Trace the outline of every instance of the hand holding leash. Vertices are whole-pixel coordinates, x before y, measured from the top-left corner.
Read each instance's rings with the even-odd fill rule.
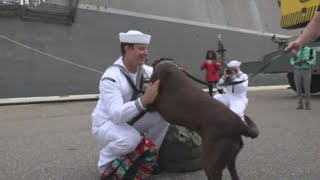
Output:
[[[299,41],[295,40],[297,41],[294,41],[290,43],[289,44],[287,48],[286,48],[284,52],[293,56],[296,56],[298,52],[301,48],[302,47]]]
[[[309,58],[307,59],[295,62],[295,65],[301,66],[303,64],[309,64],[310,59]]]

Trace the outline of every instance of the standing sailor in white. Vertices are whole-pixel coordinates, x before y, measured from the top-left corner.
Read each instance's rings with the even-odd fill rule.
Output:
[[[138,93],[141,89],[145,78],[150,78],[153,68],[144,64],[148,54],[148,45],[152,36],[135,30],[131,30],[126,33],[120,33],[119,36],[121,44],[121,50],[122,56],[110,67],[105,71],[100,81],[99,89],[100,93],[99,99],[95,108],[92,114],[92,131],[94,136],[105,146],[100,152],[98,167],[99,172],[103,173],[107,166],[114,160],[129,153],[133,152],[141,140],[141,134],[145,134],[146,138],[153,140],[159,150],[167,131],[169,125],[161,116],[158,112],[147,112],[137,121],[132,125],[127,124],[134,118],[146,109],[148,105],[153,103],[158,93],[159,81],[153,83],[148,85],[143,95],[139,97]]]
[[[234,61],[230,61],[227,65],[228,69],[225,69],[224,74],[221,78],[218,83],[218,85],[224,86],[225,84],[225,93],[223,94],[218,94],[214,95],[214,98],[218,100],[227,106],[243,120],[244,120],[244,112],[248,103],[247,94],[248,81],[248,77],[247,74],[243,73],[240,69],[241,62],[240,62],[236,60],[232,60]],[[238,84],[232,85],[228,85],[228,82],[236,82],[238,81],[245,81],[243,82]]]

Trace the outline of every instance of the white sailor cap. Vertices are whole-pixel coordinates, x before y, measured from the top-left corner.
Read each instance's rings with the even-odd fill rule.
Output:
[[[236,60],[233,60],[231,61],[226,65],[231,68],[234,67],[239,67],[241,64],[242,63]]]
[[[141,44],[149,44],[151,37],[151,35],[147,34],[143,34],[142,32],[134,30],[130,30],[126,33],[122,33],[124,32],[119,33],[119,36],[120,42],[126,43]]]

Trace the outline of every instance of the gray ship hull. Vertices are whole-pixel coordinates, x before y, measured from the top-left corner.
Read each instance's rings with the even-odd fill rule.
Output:
[[[253,31],[237,30],[227,27],[196,23],[191,23],[186,21],[180,22],[109,13],[79,9],[77,13],[76,22],[71,26],[34,21],[24,21],[14,18],[4,18],[0,20],[0,36],[6,38],[0,38],[0,98],[48,96],[60,96],[86,94],[95,94],[99,93],[98,87],[101,73],[120,56],[118,33],[134,29],[152,34],[148,60],[147,64],[151,63],[155,58],[166,57],[174,58],[176,62],[196,77],[204,79],[204,72],[201,72],[199,67],[207,50],[212,49],[217,50],[217,37],[220,32],[226,50],[226,60],[235,59],[245,62],[261,62],[263,55],[276,50],[277,46],[270,39],[271,34],[265,33],[257,33]],[[265,85],[272,84],[280,82],[265,82]]]

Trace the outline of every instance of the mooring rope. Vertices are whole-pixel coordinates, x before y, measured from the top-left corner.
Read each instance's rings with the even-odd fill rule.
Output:
[[[0,35],[0,39],[1,38],[8,41],[20,46],[21,46],[28,49],[44,55],[49,57],[60,61],[71,65],[76,66],[80,68],[95,72],[101,74],[103,74],[103,72],[86,66],[76,63],[73,62],[56,56],[54,55],[49,54],[40,50],[33,48],[25,44],[21,43],[9,38],[2,35]]]

